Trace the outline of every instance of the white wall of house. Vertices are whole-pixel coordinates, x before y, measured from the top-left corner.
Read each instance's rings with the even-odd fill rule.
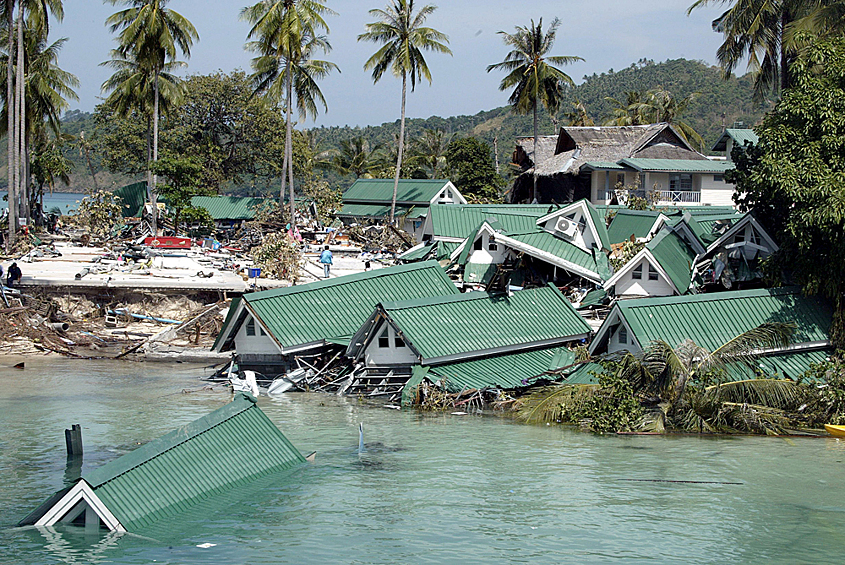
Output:
[[[454,190],[450,186],[446,186],[435,198],[431,203],[442,204],[450,204],[461,203],[463,202]]]
[[[675,294],[674,290],[670,283],[652,266],[646,258],[642,258],[632,265],[630,270],[624,273],[615,284],[615,294],[618,296],[671,296]]]
[[[417,219],[410,219],[406,218],[402,227],[403,231],[413,236],[414,240],[418,243],[422,241],[423,231],[425,223],[425,217]]]
[[[591,250],[594,246],[601,247],[600,242],[597,242],[592,230],[588,228],[587,218],[585,216],[585,212],[582,207],[578,207],[572,212],[551,218],[544,224],[544,229],[555,235],[587,251]],[[578,225],[578,228],[573,237],[563,234],[557,230],[558,221],[560,217],[564,217]]]
[[[715,206],[734,206],[733,197],[735,193],[735,185],[724,180],[724,175],[712,174],[701,174],[701,181],[702,204],[709,204]]]
[[[365,363],[367,367],[393,366],[400,365],[413,365],[418,362],[417,357],[401,338],[397,337],[393,327],[382,321],[376,331],[377,336],[369,343],[364,352]]]
[[[606,204],[610,200],[606,193],[615,189],[616,185],[621,182],[623,186],[632,186],[636,181],[637,175],[633,172],[611,171],[599,171],[591,172],[591,203],[596,204]]]
[[[608,353],[613,353],[626,350],[633,352],[637,352],[640,348],[635,343],[632,333],[624,321],[622,321],[611,333],[608,340]]]
[[[235,348],[238,354],[280,354],[279,348],[275,343],[270,336],[266,334],[257,321],[248,313],[247,318],[238,331],[235,337]]]

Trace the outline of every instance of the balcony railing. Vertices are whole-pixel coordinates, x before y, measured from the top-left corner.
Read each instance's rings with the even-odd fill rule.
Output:
[[[669,190],[667,191],[658,191],[658,198],[660,203],[701,203],[701,191],[695,191]]]
[[[658,204],[701,203],[701,193],[697,191],[663,190],[654,191],[634,190],[619,190],[615,191],[609,190],[598,190],[597,197],[599,201],[611,201],[614,196],[614,192],[620,203],[624,204],[630,196],[634,196],[648,200]]]

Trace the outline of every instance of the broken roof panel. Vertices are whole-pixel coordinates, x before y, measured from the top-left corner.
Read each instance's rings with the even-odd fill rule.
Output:
[[[505,245],[509,245],[509,240],[521,246],[515,248],[539,259],[554,263],[551,259],[557,258],[561,268],[567,269],[571,264],[579,269],[572,272],[598,282],[606,280],[608,274],[602,272],[602,265],[597,264],[596,257],[573,244],[543,230],[538,230],[530,233],[516,234],[496,237],[496,241],[502,241]]]
[[[659,212],[622,209],[618,211],[612,220],[608,229],[609,240],[611,244],[617,244],[629,240],[632,235],[638,239],[643,239],[647,237],[656,220],[659,216]]]
[[[256,405],[254,398],[239,393],[232,402],[197,420],[179,428],[87,474],[77,483],[98,507],[106,515],[119,521],[112,529],[137,532],[163,519],[173,518],[197,503],[271,473],[286,470],[305,461],[304,457]],[[21,525],[32,524],[49,526],[61,521],[77,505],[72,500],[60,501],[50,507],[43,507],[22,521]],[[75,489],[69,489],[61,499],[71,496]]]
[[[452,205],[436,204],[431,206],[429,210],[433,238],[449,238],[464,239],[483,222],[491,218],[497,220],[504,231],[509,232],[522,232],[533,229],[536,219],[554,210],[555,206],[547,205]]]
[[[338,277],[296,286],[245,294],[241,300],[257,317],[283,351],[306,346],[319,346],[331,338],[347,338],[356,332],[379,302],[434,297],[459,294],[458,290],[436,261],[426,261]],[[235,334],[243,321],[241,317],[230,316],[229,323],[224,325],[214,345],[214,350],[221,351],[231,349]]]

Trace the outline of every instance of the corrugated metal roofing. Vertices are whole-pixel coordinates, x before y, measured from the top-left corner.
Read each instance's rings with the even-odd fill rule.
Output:
[[[393,198],[394,179],[357,179],[343,195],[343,203],[385,203],[389,206]],[[442,179],[399,179],[396,202],[430,205],[429,204],[450,181]]]
[[[583,200],[584,203],[589,213],[594,224],[601,247],[604,249],[610,250],[610,244],[611,244],[608,233],[605,214],[593,206],[588,200]]]
[[[593,256],[579,247],[552,234],[543,230],[537,230],[533,232],[521,234],[509,234],[508,237],[540,251],[548,253],[569,262],[595,273],[598,275],[599,269]]]
[[[391,321],[401,332],[409,344],[421,357],[422,364],[429,364],[433,360],[454,355],[471,354],[478,356],[485,351],[523,347],[550,341],[562,342],[581,338],[591,333],[591,329],[558,289],[552,286],[519,291],[510,296],[496,296],[479,292],[399,303],[382,303],[382,308]]]
[[[608,229],[609,240],[611,244],[617,244],[629,240],[632,234],[637,238],[646,238],[659,215],[659,212],[628,210],[619,210],[613,218]]]
[[[536,219],[554,210],[555,206],[547,205],[455,205],[435,204],[428,209],[434,237],[465,238],[486,220],[493,218],[498,221],[503,231],[510,233],[524,233],[535,228]]]
[[[721,174],[728,170],[734,169],[735,165],[729,161],[698,160],[668,159],[634,159],[623,159],[619,163],[640,171],[682,172],[697,173],[710,173]]]
[[[716,142],[711,150],[714,151],[722,152],[726,151],[727,143],[727,139],[732,139],[735,145],[743,146],[745,141],[748,141],[754,144],[758,144],[759,140],[758,135],[751,129],[727,128],[720,138]]]
[[[269,201],[265,198],[229,196],[196,196],[191,199],[191,205],[195,207],[206,209],[214,220],[251,220],[255,218],[256,210]]]
[[[113,195],[121,200],[121,210],[123,218],[135,218],[141,216],[147,196],[147,182],[142,181],[126,185],[114,191]]]
[[[436,252],[437,242],[430,242],[415,249],[413,248],[397,256],[396,259],[407,263],[428,259],[430,255],[434,254]]]
[[[213,412],[99,468],[84,477],[95,493],[128,531],[137,531],[159,520],[177,515],[191,505],[266,474],[290,468],[306,460],[250,398],[238,394],[232,402]]]
[[[548,371],[567,366],[574,361],[574,353],[566,347],[554,347],[436,366],[429,368],[426,378],[433,382],[440,381],[443,388],[450,392],[459,392],[464,389],[492,387],[511,389],[527,385],[524,381],[532,379]]]
[[[615,162],[611,161],[590,161],[582,164],[582,169],[585,168],[596,170],[616,170],[621,171],[626,169],[625,167]]]
[[[381,218],[389,216],[391,208],[390,202],[386,205],[378,204],[344,203],[342,209],[335,215],[341,217],[366,218],[366,217],[377,218]],[[395,217],[407,216],[413,220],[426,215],[428,208],[423,204],[411,206],[403,206],[397,205],[395,209]]]
[[[804,373],[810,369],[811,365],[826,362],[834,352],[830,349],[819,349],[810,351],[793,351],[759,358],[756,362],[761,378],[774,378],[798,380]],[[727,371],[728,380],[736,381],[757,378],[757,374],[744,365],[733,365]]]
[[[669,277],[679,294],[684,294],[689,288],[692,278],[692,269],[696,256],[695,251],[674,232],[664,228],[645,246],[648,249]]]
[[[640,345],[644,347],[651,341],[661,339],[675,347],[689,338],[698,345],[712,351],[742,333],[768,322],[793,322],[797,326],[793,338],[793,343],[826,342],[832,317],[832,306],[821,298],[804,296],[799,288],[790,288],[737,291],[659,298],[652,298],[618,301],[613,308],[618,308]]]
[[[285,349],[310,344],[318,344],[329,338],[343,338],[353,335],[370,315],[379,302],[427,298],[459,294],[458,290],[436,261],[426,261],[354,274],[291,287],[246,294],[242,298],[256,314],[275,340]],[[223,325],[218,342],[228,333],[237,329]]]

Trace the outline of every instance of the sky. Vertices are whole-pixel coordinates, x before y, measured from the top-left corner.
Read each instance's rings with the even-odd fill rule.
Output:
[[[580,56],[586,60],[563,68],[579,84],[585,75],[622,69],[643,58],[659,61],[684,58],[715,64],[715,54],[722,36],[712,31],[710,23],[724,8],[700,8],[687,17],[686,10],[693,0],[538,0],[523,2],[508,0],[430,0],[438,7],[425,24],[448,35],[453,56],[434,53],[425,54],[433,79],[431,86],[424,80],[407,99],[407,117],[471,115],[505,105],[509,94],[498,89],[503,72],[486,72],[487,65],[503,61],[508,51],[497,31],[513,32],[516,26],[527,26],[533,19],[543,18],[544,28],[556,17],[562,20],[552,54]],[[376,85],[362,64],[379,48],[375,44],[356,41],[366,23],[374,21],[368,10],[387,6],[387,0],[325,0],[338,15],[327,18],[333,50],[323,58],[339,65],[341,71],[321,81],[321,88],[330,109],[303,126],[366,126],[399,120],[401,80],[386,73]],[[58,65],[80,78],[79,102],[71,101],[71,108],[90,112],[101,100],[100,86],[111,72],[98,64],[108,60],[115,41],[104,20],[121,7],[95,0],[64,0],[65,21],[52,27],[51,38],[68,37]],[[188,18],[198,30],[201,40],[193,47],[186,74],[206,74],[220,70],[228,72],[238,68],[248,71],[251,55],[243,47],[249,26],[238,19],[239,12],[248,2],[225,0],[171,0],[167,6]]]

